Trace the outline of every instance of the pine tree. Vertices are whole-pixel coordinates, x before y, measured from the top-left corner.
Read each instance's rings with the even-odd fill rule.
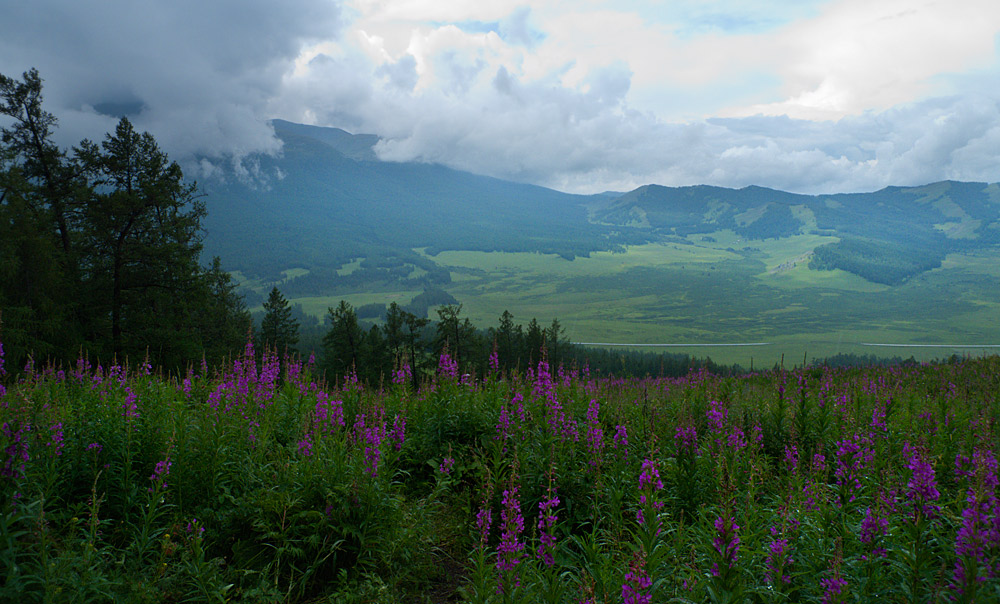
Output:
[[[362,334],[354,308],[347,301],[341,300],[337,308],[328,307],[328,317],[331,327],[323,339],[325,364],[328,378],[336,380],[349,374],[352,370],[357,371]]]
[[[262,346],[273,348],[279,355],[290,354],[297,352],[295,347],[299,340],[299,322],[291,316],[291,308],[287,300],[276,287],[272,287],[268,300],[263,303],[265,314],[261,321],[260,338]]]

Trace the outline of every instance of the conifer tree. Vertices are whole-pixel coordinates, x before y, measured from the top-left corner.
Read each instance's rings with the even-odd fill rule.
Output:
[[[264,347],[272,347],[279,355],[296,353],[295,347],[299,340],[299,322],[291,316],[291,308],[289,303],[277,287],[272,287],[268,300],[263,303],[265,314],[261,321],[260,340]]]

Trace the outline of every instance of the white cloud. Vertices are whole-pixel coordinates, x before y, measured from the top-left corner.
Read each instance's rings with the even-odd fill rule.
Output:
[[[381,135],[380,155],[389,160],[438,162],[458,168],[580,192],[628,188],[652,182],[667,184],[763,185],[805,192],[875,189],[888,184],[915,184],[941,178],[998,181],[1000,4],[984,0],[915,3],[908,0],[837,0],[788,3],[780,0],[615,0],[450,0],[353,0],[340,7],[326,0],[219,2],[108,2],[90,6],[59,0],[11,5],[0,25],[0,71],[11,76],[36,65],[45,79],[48,108],[60,116],[65,143],[107,132],[115,120],[94,112],[93,106],[111,102],[143,108],[133,117],[138,127],[150,130],[171,154],[240,157],[255,151],[274,152],[278,144],[265,120],[275,117]]]

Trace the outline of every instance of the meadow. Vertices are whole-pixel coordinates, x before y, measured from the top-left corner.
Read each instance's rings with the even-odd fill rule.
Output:
[[[699,234],[669,242],[630,246],[622,253],[596,252],[569,260],[557,255],[521,252],[441,251],[433,256],[417,249],[424,257],[450,272],[451,283],[441,286],[463,304],[463,314],[479,328],[493,327],[506,309],[521,323],[534,317],[544,324],[557,317],[572,341],[641,344],[672,344],[663,350],[711,359],[722,364],[763,367],[789,360],[821,359],[842,353],[931,360],[945,357],[990,354],[1000,342],[1000,271],[990,250],[949,254],[941,266],[896,286],[873,283],[841,270],[811,270],[808,265],[812,250],[837,238],[817,235],[799,235],[777,239],[745,241],[729,230],[706,235]],[[373,285],[340,289],[318,296],[288,297],[308,313],[320,318],[342,299],[354,305],[396,302],[403,305],[422,290]],[[690,344],[769,343],[759,347],[715,346],[707,349]],[[271,284],[248,282],[265,295]]]
[[[998,491],[1000,356],[896,368],[836,369],[825,367],[778,368],[735,378],[694,372],[682,378],[596,379],[583,368],[553,368],[543,361],[526,374],[460,375],[448,354],[440,356],[437,374],[414,391],[404,365],[380,387],[365,387],[352,380],[332,386],[316,380],[309,362],[256,354],[249,344],[244,354],[222,367],[193,366],[182,376],[160,376],[147,364],[95,367],[83,357],[74,367],[29,367],[0,386],[2,481],[0,485],[0,601],[35,602],[706,602],[979,602],[1000,600],[1000,503]]]

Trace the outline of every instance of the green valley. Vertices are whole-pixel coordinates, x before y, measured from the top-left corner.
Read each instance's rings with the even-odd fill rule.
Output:
[[[909,188],[891,187],[876,192],[809,196],[750,186],[739,190],[705,186],[674,188],[648,185],[627,193],[581,196],[464,173],[435,165],[378,161],[374,137],[277,121],[273,125],[286,144],[281,156],[256,158],[256,181],[231,177],[224,183],[204,183],[208,206],[206,251],[225,257],[253,308],[275,285],[307,314],[319,319],[342,299],[355,306],[405,304],[426,290],[445,291],[463,305],[465,315],[479,328],[493,327],[505,309],[521,321],[559,319],[573,341],[633,344],[671,344],[663,350],[710,357],[721,363],[772,364],[783,358],[820,358],[842,353],[913,357],[919,360],[989,351],[981,345],[1000,343],[997,254],[1000,250],[1000,188],[997,184],[944,182]],[[756,347],[727,346],[747,343],[768,343]],[[894,348],[868,344],[921,345]]]

